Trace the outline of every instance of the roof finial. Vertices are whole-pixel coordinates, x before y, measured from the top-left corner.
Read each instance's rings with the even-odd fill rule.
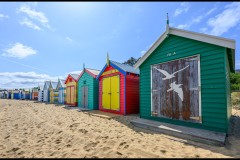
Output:
[[[109,67],[109,55],[107,51],[107,64]]]
[[[166,29],[169,29],[169,21],[168,12],[167,14],[167,20]]]
[[[83,71],[85,68],[85,63],[83,63]]]

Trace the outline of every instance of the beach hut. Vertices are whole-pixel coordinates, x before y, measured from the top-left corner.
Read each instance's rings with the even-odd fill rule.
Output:
[[[29,91],[29,100],[32,100],[32,88],[30,88]]]
[[[185,30],[170,27],[167,25],[166,30],[148,50],[138,61],[135,65],[135,68],[140,68],[140,117],[146,119],[165,122],[173,124],[186,126],[214,131],[227,132],[229,128],[229,121],[231,114],[229,73],[234,72],[235,64],[235,41],[233,40],[205,34],[193,32]]]
[[[38,91],[38,100],[39,102],[43,102],[44,93],[43,88],[45,86],[41,85],[40,84]]]
[[[50,100],[49,95],[49,89],[50,81],[45,81],[43,91],[44,95],[43,93],[43,101],[45,102],[49,102],[49,98]]]
[[[98,109],[98,80],[96,79],[97,75],[101,72],[99,70],[84,68],[81,74],[79,75],[78,80],[78,106],[81,108],[83,108],[91,110]]]
[[[38,93],[39,87],[33,87],[32,90],[32,97],[31,95],[32,100],[38,100]]]
[[[8,93],[8,99],[12,99],[13,97],[12,90],[9,90]]]
[[[23,96],[24,92],[21,88],[19,91],[19,99],[23,100],[25,98]]]
[[[13,91],[13,99],[20,99],[20,91],[16,89],[14,90]]]
[[[66,89],[65,80],[60,80],[59,78],[57,86],[58,94],[58,103],[60,104],[64,104],[65,102]]]
[[[50,81],[49,90],[50,99],[50,103],[58,103],[58,93],[57,86],[58,82],[54,82]]]
[[[77,96],[78,92],[77,87],[78,83],[77,85],[77,80],[79,75],[75,74],[69,74],[66,79],[65,81],[66,89],[66,104],[69,105],[73,106],[77,106],[78,105],[77,101],[78,102]]]
[[[26,100],[29,100],[30,98],[30,91],[24,90],[23,94],[23,98]]]
[[[99,81],[99,110],[107,112],[115,113],[124,115],[134,113],[138,113],[139,111],[139,71],[138,69],[134,69],[132,66],[113,61],[108,59],[107,57],[107,62],[97,77]]]

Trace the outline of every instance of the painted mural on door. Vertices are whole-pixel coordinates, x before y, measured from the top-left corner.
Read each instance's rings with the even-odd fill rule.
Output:
[[[152,116],[155,116],[182,120],[194,122],[201,122],[200,116],[199,103],[199,70],[198,66],[199,66],[198,56],[194,56],[192,57],[186,58],[172,61],[164,63],[158,64],[152,66]]]
[[[102,105],[103,109],[118,110],[119,110],[120,104],[119,105],[120,99],[119,101],[120,96],[119,87],[119,75],[116,76],[108,77],[107,78],[103,78],[102,87]]]

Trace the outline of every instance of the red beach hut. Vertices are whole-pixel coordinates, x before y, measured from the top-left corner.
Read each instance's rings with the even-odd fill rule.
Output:
[[[124,64],[107,59],[107,62],[97,77],[99,81],[99,110],[106,112],[114,113],[119,114],[125,115],[127,114],[138,113],[139,111],[139,69],[136,69],[129,65]]]

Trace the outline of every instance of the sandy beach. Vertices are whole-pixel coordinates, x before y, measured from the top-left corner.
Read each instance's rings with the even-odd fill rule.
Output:
[[[229,157],[240,158],[240,110],[233,109],[232,114],[235,116],[232,130],[227,140],[227,144],[222,147],[209,145],[185,140],[174,137],[135,127],[129,121],[138,117],[138,115],[123,116],[110,114],[111,119],[99,117],[72,109],[67,109],[62,106],[53,104],[37,103],[33,101],[13,100],[8,100],[0,99],[0,157],[3,158],[53,158],[82,158],[87,157],[110,158],[164,158],[162,157],[171,158],[211,158],[215,157],[220,158]]]

